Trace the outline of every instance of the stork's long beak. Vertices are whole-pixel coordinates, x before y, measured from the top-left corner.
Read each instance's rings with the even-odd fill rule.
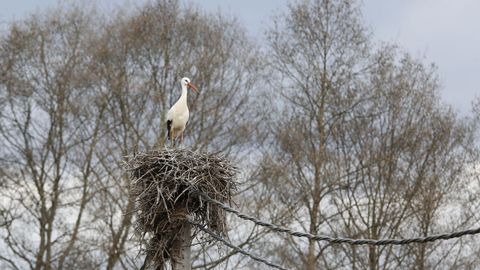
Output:
[[[191,83],[189,83],[186,85],[194,91],[194,92],[198,93],[198,90],[196,86]]]

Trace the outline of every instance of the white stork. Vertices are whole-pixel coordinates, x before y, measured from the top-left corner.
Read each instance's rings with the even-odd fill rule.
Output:
[[[183,77],[181,81],[182,92],[180,97],[176,103],[171,107],[167,114],[167,130],[168,138],[171,142],[173,146],[176,138],[180,137],[180,142],[183,142],[183,131],[184,131],[189,118],[189,110],[187,104],[187,91],[189,88],[198,93],[197,87],[191,83],[189,78]]]

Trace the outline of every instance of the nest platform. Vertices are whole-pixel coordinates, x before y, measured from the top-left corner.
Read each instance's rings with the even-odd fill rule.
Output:
[[[187,223],[187,218],[191,217],[200,222],[221,235],[225,235],[227,231],[225,214],[219,207],[204,202],[200,196],[195,194],[195,191],[200,191],[217,200],[230,205],[232,194],[236,187],[236,179],[237,169],[223,155],[197,152],[183,149],[170,149],[169,148],[136,154],[128,158],[126,165],[130,178],[130,192],[136,199],[134,212],[136,216],[135,231],[147,245],[145,250],[149,265],[161,269],[169,258],[173,264],[180,253],[181,244],[179,233]]]

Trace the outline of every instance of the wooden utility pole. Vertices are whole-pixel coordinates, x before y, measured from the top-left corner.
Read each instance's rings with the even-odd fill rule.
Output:
[[[179,258],[174,258],[172,266],[173,270],[191,270],[192,261],[191,260],[191,255],[192,233],[192,225],[189,223],[185,223],[179,232],[180,240],[176,242],[179,246],[174,248],[174,250],[179,250]]]

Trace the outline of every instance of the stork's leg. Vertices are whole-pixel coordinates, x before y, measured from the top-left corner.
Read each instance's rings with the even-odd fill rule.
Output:
[[[175,131],[173,128],[171,131],[171,146],[174,147],[175,147],[175,140],[176,136]]]

